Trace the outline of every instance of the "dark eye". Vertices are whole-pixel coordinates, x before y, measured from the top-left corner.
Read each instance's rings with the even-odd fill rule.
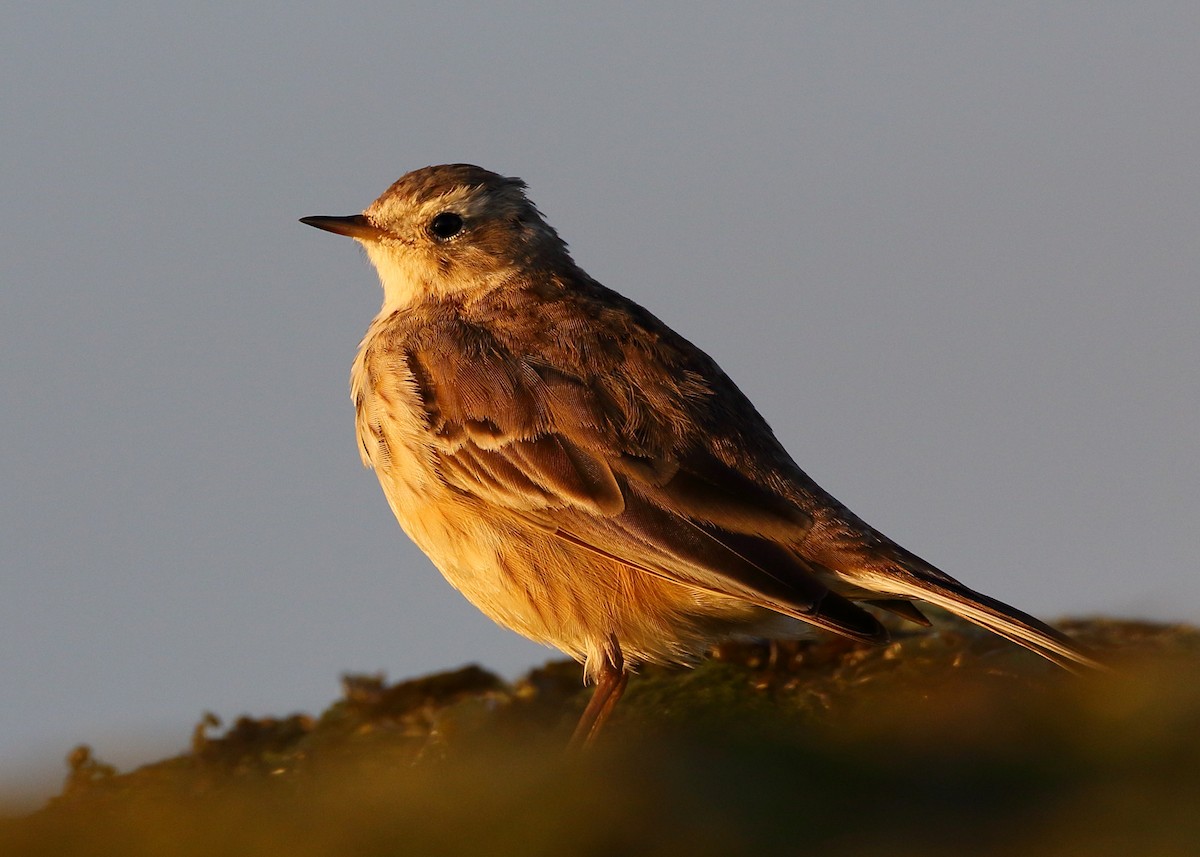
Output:
[[[434,237],[440,240],[446,240],[458,234],[464,226],[464,222],[461,216],[452,212],[442,212],[433,217],[429,225],[429,230]]]

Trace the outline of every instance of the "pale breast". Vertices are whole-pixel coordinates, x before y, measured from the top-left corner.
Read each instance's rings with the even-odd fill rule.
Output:
[[[351,395],[356,409],[356,435],[364,464],[375,469],[393,512],[407,531],[419,525],[433,514],[427,507],[435,508],[447,499],[448,490],[437,474],[435,451],[418,385],[407,360],[404,345],[402,313],[392,313],[376,317],[363,340],[351,370]],[[428,538],[419,538],[410,530],[410,534],[426,552]]]
[[[407,358],[403,312],[378,317],[367,332],[351,371],[351,391],[356,410],[356,432],[364,463],[375,470],[386,498],[401,527],[452,584],[492,618],[527,635],[538,624],[536,608],[520,603],[525,597],[514,592],[499,559],[513,536],[502,522],[486,514],[473,499],[449,487],[439,475],[437,447],[417,381]]]
[[[538,642],[552,645],[589,664],[600,665],[604,648],[615,635],[631,665],[645,661],[690,661],[710,643],[739,628],[749,628],[768,618],[765,611],[734,599],[719,597],[655,577],[566,541],[510,509],[487,506],[482,498],[450,486],[439,472],[439,448],[448,442],[437,436],[406,348],[405,314],[380,315],[370,327],[351,370],[351,390],[356,409],[356,431],[364,463],[375,469],[387,501],[405,532],[427,555],[451,585],[494,621]]]

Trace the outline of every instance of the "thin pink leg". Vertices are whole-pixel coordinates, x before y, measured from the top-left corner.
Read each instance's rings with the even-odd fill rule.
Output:
[[[603,662],[593,696],[582,715],[569,743],[569,748],[574,749],[590,746],[594,741],[611,715],[624,691],[628,681],[628,675],[625,671],[623,657],[618,642],[613,638],[610,651]]]

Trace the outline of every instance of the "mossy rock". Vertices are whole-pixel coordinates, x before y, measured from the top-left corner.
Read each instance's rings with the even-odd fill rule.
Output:
[[[213,717],[200,722],[189,753],[120,775],[79,748],[64,793],[34,815],[0,823],[0,855],[221,855],[632,854],[1156,855],[1200,853],[1200,631],[1187,627],[1104,620],[1059,623],[1113,664],[1112,673],[1074,676],[970,626],[939,616],[937,632],[908,635],[883,648],[866,648],[823,637],[815,642],[726,646],[694,670],[648,669],[635,678],[598,744],[584,754],[565,753],[566,738],[588,698],[576,664],[552,662],[510,685],[476,666],[389,686],[380,676],[347,677],[344,696],[319,717],[243,718],[219,735]]]

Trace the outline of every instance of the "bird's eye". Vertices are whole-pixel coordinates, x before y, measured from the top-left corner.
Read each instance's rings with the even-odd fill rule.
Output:
[[[458,234],[463,228],[464,222],[461,216],[453,212],[446,211],[438,214],[430,221],[429,230],[434,237],[439,240],[446,240]]]

